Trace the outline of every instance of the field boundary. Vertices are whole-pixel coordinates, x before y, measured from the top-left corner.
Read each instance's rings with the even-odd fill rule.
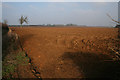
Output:
[[[29,60],[30,68],[34,76],[36,76],[37,79],[42,80],[41,75],[40,77],[40,72],[37,71],[31,61],[31,59],[27,54],[27,52],[23,49],[20,39],[20,37],[18,35],[18,40],[20,45],[20,49],[21,47],[22,51],[26,52],[24,53],[25,55],[25,57],[29,58]]]

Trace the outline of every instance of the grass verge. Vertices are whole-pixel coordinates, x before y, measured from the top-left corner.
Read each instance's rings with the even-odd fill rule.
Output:
[[[20,51],[16,54],[17,53],[11,53],[7,55],[3,61],[2,74],[4,79],[5,78],[14,78],[19,77],[17,73],[18,69],[17,71],[18,65],[28,65],[29,58],[25,57],[25,52],[24,51]],[[16,74],[16,75],[15,76],[15,74]]]

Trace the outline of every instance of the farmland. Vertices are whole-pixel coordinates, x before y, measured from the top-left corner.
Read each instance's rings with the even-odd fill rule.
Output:
[[[116,28],[110,28],[84,27],[37,27],[32,26],[34,27],[21,27],[23,28],[17,27],[10,27],[14,33],[17,33],[20,38],[20,40],[22,47],[30,58],[32,63],[35,67],[38,72],[40,72],[41,78],[93,78],[110,77],[114,77],[118,76],[117,72],[119,72],[119,69],[120,65],[113,61],[112,61],[115,56],[114,52],[110,49],[118,49],[119,46],[118,45],[119,42],[117,36],[118,38],[118,29]]]

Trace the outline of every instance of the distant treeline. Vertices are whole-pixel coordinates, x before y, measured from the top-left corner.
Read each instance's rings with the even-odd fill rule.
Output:
[[[86,25],[82,25],[70,24],[65,24],[67,25],[61,24],[45,24],[41,25],[22,25],[23,27],[32,26],[37,26],[35,27],[39,26],[43,27],[41,26],[50,27],[63,26],[84,26]],[[11,27],[21,27],[21,25],[8,25]]]

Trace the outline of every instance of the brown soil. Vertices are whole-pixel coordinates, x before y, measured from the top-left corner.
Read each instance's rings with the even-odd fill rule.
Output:
[[[21,28],[15,27],[11,27],[12,31],[16,33],[20,36],[20,40],[22,44],[23,49],[27,52],[28,55],[31,59],[32,63],[36,68],[37,71],[41,73],[41,77],[44,78],[72,78],[99,77],[97,78],[106,77],[115,77],[118,75],[117,73],[120,66],[119,64],[111,61],[105,61],[108,60],[112,60],[112,57],[114,57],[114,54],[111,53],[113,53],[109,48],[109,47],[112,48],[113,46],[117,46],[118,48],[116,40],[118,36],[118,29],[116,28],[88,28],[68,27],[25,27]]]

